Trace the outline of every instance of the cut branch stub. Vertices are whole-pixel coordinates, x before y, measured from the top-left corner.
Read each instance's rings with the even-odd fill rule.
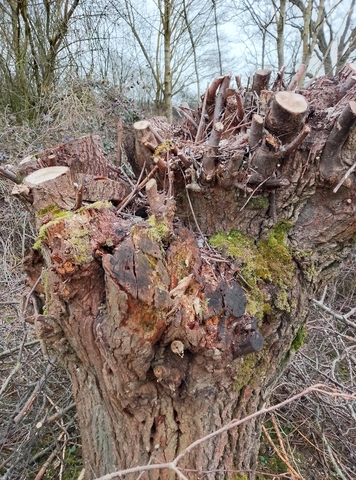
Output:
[[[35,171],[24,179],[23,185],[29,188],[33,199],[33,206],[36,212],[47,208],[51,205],[55,205],[62,209],[70,211],[74,207],[76,194],[71,178],[71,173],[69,167],[58,166],[53,167],[48,167]]]
[[[263,345],[263,337],[262,333],[258,330],[247,333],[244,337],[239,337],[239,344],[233,346],[234,357],[239,357],[244,356],[248,354],[260,351]]]
[[[157,187],[157,183],[155,179],[151,179],[147,182],[146,187],[146,192],[148,200],[151,210],[153,214],[154,215],[161,218],[164,212],[164,199],[158,192]]]
[[[244,111],[243,102],[240,93],[237,91],[235,91],[236,103],[236,108],[238,116],[238,117],[241,121],[244,117]]]
[[[261,69],[256,71],[253,78],[252,91],[256,92],[257,95],[260,96],[262,90],[268,90],[268,86],[271,74],[271,70],[267,69]]]
[[[17,176],[13,171],[9,170],[9,168],[5,167],[0,167],[0,176],[1,176],[10,180],[14,183],[19,184],[20,182]]]
[[[274,172],[279,161],[281,157],[281,154],[269,150],[264,141],[263,144],[255,153],[252,160],[251,164],[254,169],[258,173],[257,178],[254,174],[250,178],[248,183],[260,183],[261,180],[264,180],[268,177]]]
[[[172,230],[172,224],[175,212],[175,202],[173,198],[166,198],[165,193],[159,194],[157,188],[157,183],[155,179],[150,179],[146,185],[146,192],[148,200],[151,210],[157,221],[163,222],[170,231]],[[168,234],[170,232],[165,232]]]
[[[206,95],[207,99],[206,103],[208,107],[214,103],[215,95],[217,90],[225,78],[222,76],[214,79],[214,80],[210,86],[207,90]]]
[[[152,156],[152,150],[146,145],[152,145],[153,150],[159,145],[155,137],[150,128],[151,125],[149,121],[143,120],[135,123],[133,127],[135,136],[135,148],[136,158],[135,158],[138,168],[134,173],[139,174],[146,162],[150,160]]]
[[[252,119],[251,130],[250,128],[249,145],[250,151],[254,151],[259,145],[262,139],[263,129],[264,120],[262,116],[255,114]]]
[[[224,109],[224,104],[225,94],[230,84],[231,74],[224,75],[224,77],[219,88],[219,91],[215,101],[213,124],[214,126],[211,132],[208,142],[208,147],[204,155],[202,162],[203,170],[202,181],[208,183],[212,181],[215,175],[216,167],[216,161],[217,153],[224,126],[219,120]]]
[[[283,149],[284,156],[290,155],[292,153],[301,145],[304,140],[309,134],[311,130],[311,129],[308,125],[304,125],[301,131],[300,132],[289,144],[284,146]]]
[[[281,140],[282,144],[288,143],[298,134],[302,127],[308,108],[308,104],[306,98],[299,94],[285,91],[277,92],[273,99],[269,110],[267,114],[265,124],[267,129]]]
[[[351,130],[355,123],[356,115],[356,101],[350,101],[345,107],[338,119],[336,121],[331,132],[330,133],[323,150],[321,158],[320,169],[321,177],[332,184],[336,184],[339,180],[340,174],[344,168],[344,166],[340,159],[340,153],[345,142]]]

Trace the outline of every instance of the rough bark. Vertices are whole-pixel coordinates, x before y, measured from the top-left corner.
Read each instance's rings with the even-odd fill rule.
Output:
[[[71,374],[82,437],[86,479],[121,469],[150,462],[169,462],[188,444],[222,425],[253,412],[267,402],[274,383],[293,354],[293,342],[307,314],[309,300],[337,269],[337,263],[348,256],[356,229],[355,176],[352,170],[334,194],[333,186],[342,180],[349,169],[348,151],[355,142],[351,90],[339,100],[339,85],[332,80],[327,85],[329,96],[318,94],[327,79],[321,79],[297,94],[289,91],[270,92],[265,116],[253,116],[255,109],[245,109],[244,120],[230,128],[231,117],[225,114],[230,96],[228,75],[213,82],[206,94],[206,108],[214,122],[197,121],[206,127],[196,143],[187,122],[169,127],[162,119],[137,123],[127,154],[137,172],[154,170],[156,177],[140,181],[147,189],[147,206],[152,214],[148,221],[118,211],[110,203],[84,203],[78,211],[57,211],[35,208],[40,235],[25,265],[32,286],[41,267],[43,280],[36,288],[44,303],[41,320],[57,326],[42,329],[44,340],[61,358]],[[262,419],[256,419],[199,446],[181,460],[179,467],[210,471],[206,478],[227,479],[227,470],[247,471],[250,479],[254,478]],[[175,479],[171,471],[152,471],[140,478]],[[337,157],[328,153],[339,131],[338,123],[343,131]],[[26,195],[35,199],[38,188],[25,178]],[[77,171],[75,158],[65,156],[65,164]],[[95,159],[89,163],[90,175],[95,175]],[[200,473],[189,472],[189,478],[202,478]],[[330,116],[330,101],[335,117]]]
[[[268,90],[268,86],[271,74],[271,71],[268,69],[261,69],[256,71],[253,78],[252,91],[254,91],[259,97],[260,95],[262,90]]]

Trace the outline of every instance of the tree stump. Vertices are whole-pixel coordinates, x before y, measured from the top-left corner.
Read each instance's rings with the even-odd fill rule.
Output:
[[[31,287],[42,267],[41,281],[36,288],[43,302],[41,321],[57,322],[56,334],[45,339],[48,349],[54,349],[71,374],[81,432],[86,479],[91,479],[114,471],[151,462],[171,462],[188,444],[237,418],[253,413],[268,401],[273,386],[295,350],[298,336],[307,315],[309,301],[337,270],[338,264],[350,254],[356,229],[355,173],[346,162],[346,150],[355,143],[353,89],[340,98],[338,82],[328,82],[328,96],[319,94],[325,87],[325,77],[298,91],[271,91],[261,94],[260,100],[246,92],[233,113],[231,109],[230,73],[215,80],[205,94],[204,107],[197,110],[197,139],[193,138],[188,118],[182,124],[170,126],[161,119],[136,123],[128,155],[138,174],[143,170],[140,187],[146,185],[148,217],[147,221],[108,202],[84,203],[80,209],[71,209],[74,199],[69,176],[101,175],[107,171],[95,140],[89,140],[90,150],[84,140],[51,150],[61,174],[44,182],[27,181],[22,187],[36,212],[40,232],[33,251],[25,263]],[[262,420],[256,417],[236,429],[199,445],[180,460],[179,467],[190,469],[189,479],[201,478],[201,471],[210,471],[213,479],[225,479],[234,468],[254,479]],[[152,470],[141,478],[174,479],[176,473],[166,470]],[[266,111],[253,116],[250,102],[262,102]],[[346,83],[353,70],[343,70],[342,81]],[[87,161],[79,161],[76,153],[85,151]],[[61,209],[60,213],[44,206],[54,203]],[[106,187],[95,191],[95,199],[106,191]],[[56,184],[64,178],[65,189]],[[240,114],[244,104],[246,109],[242,120]],[[330,102],[334,113],[330,116]]]

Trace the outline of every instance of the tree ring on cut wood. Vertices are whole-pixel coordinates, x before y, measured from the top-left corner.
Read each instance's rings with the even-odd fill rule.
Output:
[[[269,112],[267,113],[265,125],[269,132],[279,137],[282,143],[285,144],[289,142],[298,134],[302,127],[308,107],[308,103],[305,97],[299,94],[287,91],[280,91],[282,92],[277,92],[272,101]]]
[[[56,179],[60,176],[68,173],[69,169],[68,167],[60,166],[54,166],[52,167],[47,167],[36,171],[32,173],[25,178],[25,182],[28,184],[38,185],[44,182],[46,182],[51,180]]]
[[[32,173],[25,178],[23,183],[30,188],[33,199],[34,210],[39,211],[44,209],[51,205],[57,205],[60,209],[70,210],[73,208],[75,201],[76,193],[71,178],[70,168],[63,166],[54,166],[38,170]]]

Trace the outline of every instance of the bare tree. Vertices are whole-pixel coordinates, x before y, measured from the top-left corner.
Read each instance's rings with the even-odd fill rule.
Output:
[[[237,21],[245,33],[242,37],[244,43],[249,50],[258,35],[260,48],[258,52],[262,51],[262,58],[254,61],[256,66],[264,68],[266,59],[271,66],[279,70],[284,66],[292,74],[295,70],[295,66],[301,63],[306,65],[306,71],[311,75],[323,68],[329,74],[333,74],[337,71],[348,61],[352,60],[356,45],[355,38],[356,33],[353,25],[355,4],[353,0],[348,4],[339,1],[330,4],[323,0],[317,2],[296,0],[287,1],[283,0],[277,0],[272,3],[273,9],[262,2],[251,3],[246,0],[241,4],[236,2],[236,7],[240,13]],[[299,81],[303,82],[304,75]]]
[[[9,103],[14,110],[29,110],[30,106],[42,95],[52,87],[58,74],[57,62],[67,36],[73,16],[79,4],[79,0],[67,1],[57,1],[51,2],[43,0],[42,2],[6,0],[0,4],[0,12],[2,19],[0,26],[0,42],[2,46],[0,60],[0,68],[4,88],[7,92]]]
[[[136,4],[129,0],[125,0],[120,6],[113,2],[112,6],[118,17],[125,21],[131,32],[142,55],[142,60],[152,79],[156,112],[164,112],[171,120],[172,116],[172,97],[180,92],[188,85],[199,83],[202,75],[201,70],[206,70],[206,65],[203,69],[199,58],[202,49],[206,47],[210,35],[209,16],[215,11],[215,23],[218,22],[217,2],[206,1],[202,3],[196,0],[159,0],[148,10],[138,9]],[[197,82],[192,81],[193,71]],[[221,59],[217,62],[221,65]]]

